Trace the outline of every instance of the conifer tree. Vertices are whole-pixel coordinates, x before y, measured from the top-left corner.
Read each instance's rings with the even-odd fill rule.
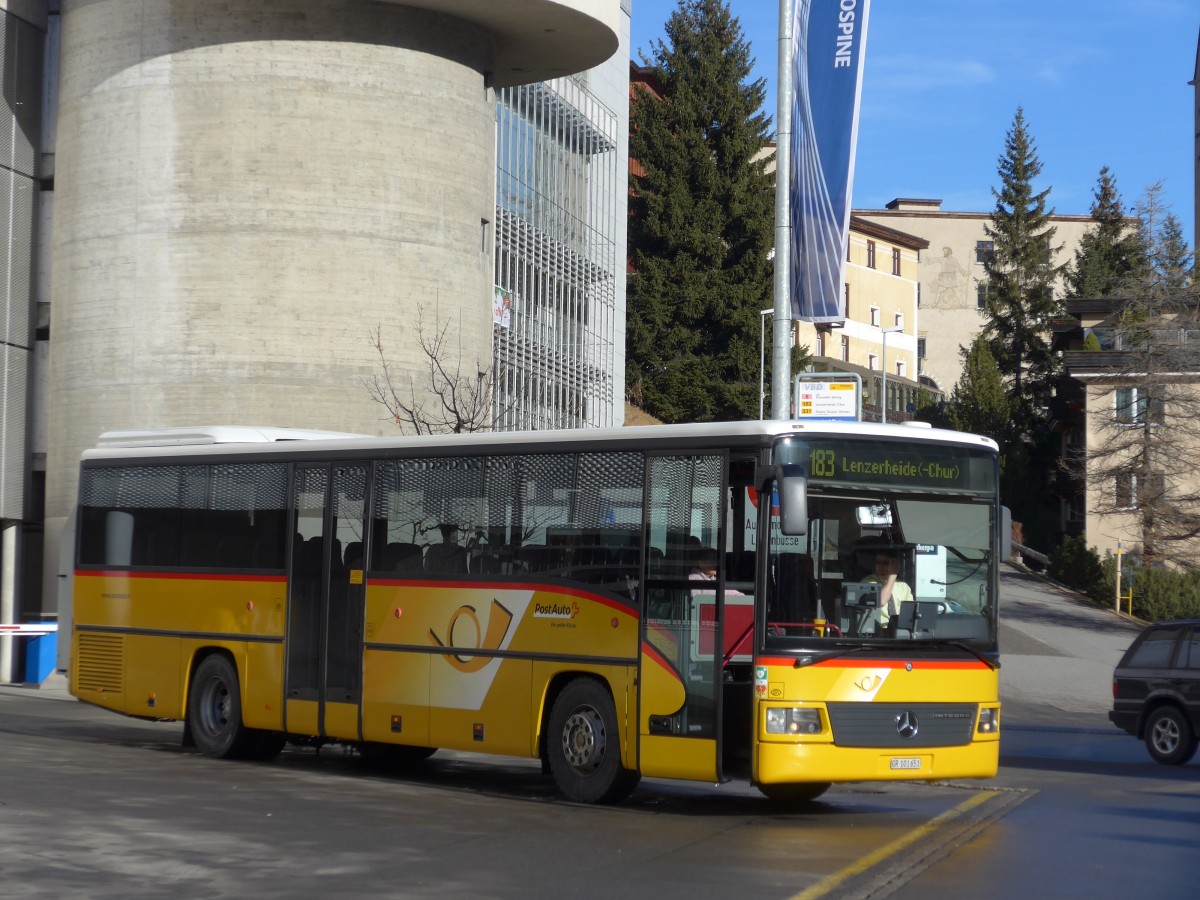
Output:
[[[1011,403],[987,340],[981,334],[964,354],[964,371],[953,391],[946,410],[951,424],[955,429],[991,437],[1003,446],[1011,435]]]
[[[631,103],[630,144],[631,167],[627,325],[627,399],[666,422],[721,420],[756,415],[758,403],[760,310],[771,306],[774,182],[760,154],[768,142],[769,117],[760,112],[765,95],[764,80],[747,81],[754,62],[739,23],[723,0],[681,0],[665,25],[666,40],[653,42],[649,61],[657,91],[638,90]]]
[[[1048,188],[1036,193],[1032,184],[1043,168],[1026,125],[1022,108],[1018,108],[999,160],[1000,187],[992,190],[997,202],[984,232],[993,240],[993,251],[985,260],[985,331],[999,370],[1010,385],[1014,406],[1014,425],[1019,434],[1037,431],[1043,423],[1057,368],[1050,341],[1050,322],[1061,306],[1053,290],[1061,268],[1053,263],[1058,248],[1053,244],[1056,228],[1049,222],[1054,210],[1047,207]]]
[[[1084,299],[1095,299],[1108,296],[1117,288],[1136,275],[1145,260],[1145,252],[1140,239],[1140,230],[1133,225],[1125,214],[1123,201],[1114,177],[1106,165],[1100,171],[1090,212],[1094,224],[1081,238],[1073,264],[1067,275],[1070,297]]]

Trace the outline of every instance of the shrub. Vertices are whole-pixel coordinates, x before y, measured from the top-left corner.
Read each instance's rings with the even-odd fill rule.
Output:
[[[1097,603],[1111,602],[1114,596],[1113,571],[1107,572],[1096,551],[1085,544],[1085,539],[1067,536],[1049,555],[1048,574],[1060,583],[1086,594]]]
[[[1136,557],[1126,556],[1123,565],[1123,579],[1128,579],[1132,571],[1132,613],[1135,618],[1150,622],[1186,618],[1200,618],[1200,570],[1178,570],[1155,567],[1146,569],[1138,565]],[[1048,574],[1060,583],[1085,594],[1097,604],[1112,608],[1115,602],[1116,559],[1108,552],[1102,561],[1094,548],[1089,548],[1082,538],[1066,537],[1049,555]],[[1121,611],[1129,611],[1128,602],[1122,599]],[[1122,587],[1129,591],[1129,580]]]
[[[1153,622],[1182,618],[1200,618],[1200,572],[1193,570],[1170,570],[1158,568],[1142,569],[1134,570],[1133,589],[1133,614],[1140,619]]]

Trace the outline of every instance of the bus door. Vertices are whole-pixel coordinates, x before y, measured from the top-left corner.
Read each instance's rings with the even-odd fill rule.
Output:
[[[723,490],[726,457],[721,455],[653,456],[647,458],[645,510],[646,570],[639,700],[639,768],[643,775],[719,781],[718,746],[720,718],[724,558]],[[701,563],[716,561],[716,577],[710,580],[700,572]]]
[[[354,740],[361,739],[360,717],[364,602],[364,546],[367,474],[365,467],[342,465],[297,466],[295,473],[292,514],[292,549],[289,566],[289,579],[285,693],[285,726],[288,733]]]

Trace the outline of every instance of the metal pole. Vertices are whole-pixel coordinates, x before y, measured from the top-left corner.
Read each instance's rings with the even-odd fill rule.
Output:
[[[792,39],[792,0],[779,0],[778,80],[777,105],[775,223],[773,351],[772,357],[773,389],[771,409],[773,419],[780,420],[789,418],[791,386],[791,304],[790,299],[791,237],[789,223],[790,189],[790,151],[792,124],[793,82],[791,61]]]
[[[898,332],[904,330],[899,326],[891,328],[881,329],[882,343],[882,357],[881,366],[882,370],[881,403],[881,423],[886,424],[887,420],[887,375],[886,342],[888,334]]]
[[[765,320],[766,316],[774,313],[774,309],[760,310],[760,391],[759,418],[761,421],[764,417],[765,383]]]
[[[1116,557],[1116,576],[1115,580],[1116,584],[1115,609],[1120,614],[1121,606],[1121,598],[1122,592],[1121,588],[1122,574],[1122,547],[1120,542],[1118,542]]]
[[[17,602],[15,587],[16,555],[16,536],[19,525],[14,522],[5,522],[2,527],[2,538],[0,538],[0,570],[0,624],[10,625],[16,624]],[[14,672],[16,657],[14,649],[12,633],[0,634],[0,683],[14,682],[19,680]]]

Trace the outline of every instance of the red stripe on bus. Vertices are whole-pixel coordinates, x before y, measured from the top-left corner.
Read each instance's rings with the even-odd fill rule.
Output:
[[[598,594],[567,586],[541,582],[449,582],[441,580],[413,579],[381,579],[371,578],[366,580],[369,586],[400,587],[473,589],[496,591],[527,590],[538,592],[546,592],[585,599],[637,618],[637,614],[631,604],[623,604]]]
[[[643,642],[642,644],[643,656],[652,660],[663,669],[672,674],[678,674],[675,668],[651,643]]]
[[[439,580],[413,579],[366,579],[367,586],[474,589],[494,591],[513,590],[527,590],[552,593],[584,599],[630,616],[635,619],[639,618],[631,605],[623,604],[601,595],[574,588],[544,583],[480,582],[450,582]],[[219,573],[144,572],[117,570],[75,570],[76,577],[131,578],[214,581],[286,582],[287,578],[283,575],[255,575]]]
[[[867,668],[888,668],[895,669],[911,667],[915,670],[943,669],[950,670],[991,669],[986,663],[980,660],[875,659],[870,659],[857,656],[852,659],[844,658],[830,659],[813,663],[811,667],[858,669]],[[755,665],[776,666],[795,666],[796,657],[771,658],[760,657],[755,660]]]

